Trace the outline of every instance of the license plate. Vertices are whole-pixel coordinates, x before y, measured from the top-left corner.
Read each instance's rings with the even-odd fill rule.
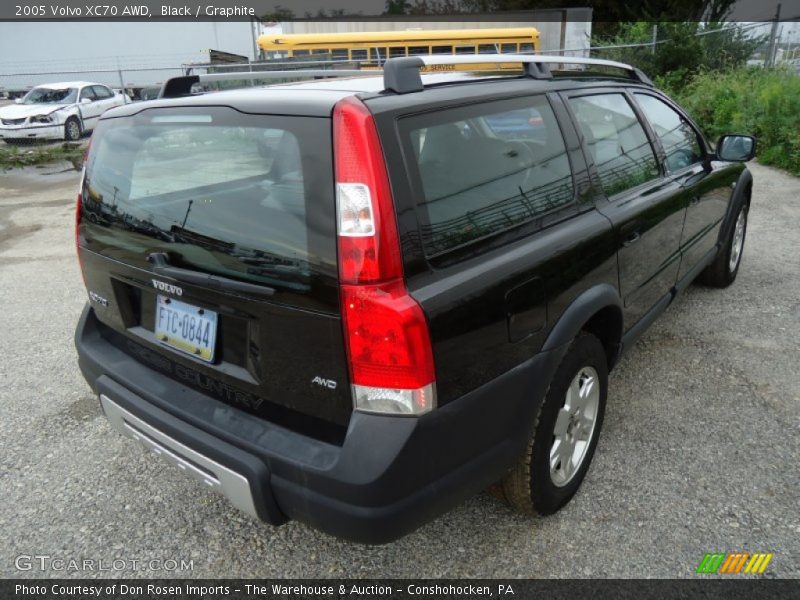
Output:
[[[215,312],[159,295],[157,299],[155,322],[155,334],[157,339],[164,344],[208,362],[213,361],[215,345],[217,322],[217,316]]]

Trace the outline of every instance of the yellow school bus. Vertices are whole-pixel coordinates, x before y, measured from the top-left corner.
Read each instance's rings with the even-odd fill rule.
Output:
[[[484,54],[507,53],[531,53],[540,51],[540,35],[535,27],[519,28],[426,30],[313,34],[263,34],[258,39],[258,44],[268,59],[297,58],[312,60],[316,54],[320,60],[356,61],[363,64],[381,65],[388,58],[435,54]]]

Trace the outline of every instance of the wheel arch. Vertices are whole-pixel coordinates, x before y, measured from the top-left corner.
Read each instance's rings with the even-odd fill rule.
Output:
[[[751,200],[753,181],[752,174],[746,167],[740,174],[733,191],[721,226],[718,239],[720,247],[724,247],[724,242],[730,234],[733,228],[740,209],[743,204],[749,206]]]
[[[619,358],[623,331],[623,321],[622,302],[616,288],[609,284],[604,283],[584,291],[567,307],[550,332],[542,348],[543,352],[565,347],[582,331],[586,331],[596,336],[602,344],[606,353],[609,371],[613,368]]]

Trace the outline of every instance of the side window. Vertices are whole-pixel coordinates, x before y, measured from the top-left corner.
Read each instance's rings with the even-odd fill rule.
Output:
[[[513,43],[506,43],[502,44],[501,49],[502,53],[517,53],[517,44]]]
[[[367,60],[368,56],[367,49],[351,49],[351,56],[353,61]]]
[[[623,94],[600,94],[588,96],[570,98],[569,103],[576,117],[577,123],[584,137],[588,151],[593,159],[605,192],[609,197],[658,177],[660,173],[653,150],[642,126],[626,98]]]
[[[432,54],[453,54],[453,46],[441,45],[439,46],[432,46]]]
[[[701,161],[702,157],[702,149],[695,131],[689,123],[682,116],[666,103],[656,97],[646,94],[635,94],[635,98],[660,141],[665,151],[668,171],[674,172]]]
[[[454,109],[403,119],[402,129],[407,137],[405,142],[417,162],[421,195],[417,200],[423,219],[422,240],[427,255],[433,256],[457,247],[513,228],[524,223],[537,222],[541,225],[545,218],[565,209],[574,209],[573,179],[563,139],[553,111],[544,96]]]
[[[547,143],[547,131],[542,116],[534,107],[485,116],[484,120],[494,136],[508,140],[535,140],[541,143]]]
[[[80,100],[87,99],[93,101],[98,100],[92,88],[88,86],[82,89],[80,96]]]
[[[113,94],[107,87],[103,86],[93,86],[93,90],[97,98],[101,100],[104,99],[112,98]]]

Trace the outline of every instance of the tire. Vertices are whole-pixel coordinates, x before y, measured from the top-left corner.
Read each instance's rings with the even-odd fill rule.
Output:
[[[534,423],[532,435],[518,463],[502,482],[502,491],[509,504],[521,513],[545,515],[554,513],[570,501],[577,491],[590,465],[599,437],[604,415],[608,384],[608,365],[603,346],[595,336],[582,332],[573,341],[554,375]],[[567,465],[557,448],[572,448]],[[575,411],[587,418],[594,412],[594,419],[575,417]]]
[[[702,283],[713,287],[724,288],[732,284],[736,279],[741,262],[746,234],[749,205],[745,202],[740,208],[732,229],[727,237],[723,246],[715,259],[700,275],[697,279]]]
[[[80,139],[82,132],[81,126],[79,120],[75,117],[69,117],[65,123],[64,130],[64,141],[71,142],[77,141]]]

